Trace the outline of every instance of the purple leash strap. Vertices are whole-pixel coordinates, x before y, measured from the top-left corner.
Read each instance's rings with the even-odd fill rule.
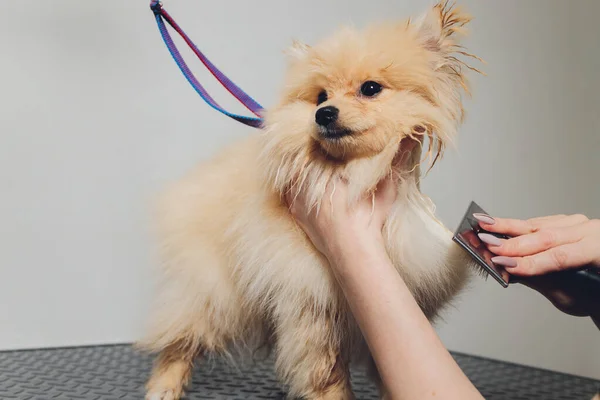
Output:
[[[161,35],[170,53],[183,74],[188,81],[203,100],[213,108],[227,116],[237,121],[252,127],[258,128],[262,127],[263,120],[260,113],[264,108],[229,79],[213,64],[209,60],[197,47],[173,19],[164,9],[160,1],[156,0],[151,0],[150,7],[154,14]],[[229,112],[220,106],[209,94],[204,87],[200,84],[183,59],[172,39],[166,27],[165,21],[178,33],[201,61],[220,83],[249,110],[257,117],[250,117],[236,114]]]

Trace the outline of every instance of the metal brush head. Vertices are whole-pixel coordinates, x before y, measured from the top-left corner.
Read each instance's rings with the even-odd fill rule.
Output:
[[[484,277],[491,275],[494,279],[504,287],[508,287],[508,281],[504,279],[499,268],[490,260],[494,255],[489,251],[484,243],[478,237],[478,233],[489,233],[499,237],[508,238],[503,235],[498,235],[486,231],[479,226],[479,222],[474,218],[473,214],[478,213],[487,214],[477,203],[471,202],[460,223],[453,236],[453,241],[460,245],[466,252],[470,254],[480,268],[477,272]]]

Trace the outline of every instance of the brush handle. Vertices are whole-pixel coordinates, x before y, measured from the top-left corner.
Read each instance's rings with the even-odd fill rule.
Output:
[[[571,315],[600,317],[600,269],[596,267],[587,267],[576,270],[567,270],[538,276],[526,277],[521,277],[511,276],[511,283],[520,283],[539,292],[552,302],[559,310]]]
[[[589,267],[589,268],[577,271],[575,273],[580,275],[585,279],[590,281],[590,283],[598,285],[600,289],[600,268],[593,267]]]
[[[573,277],[573,281],[576,285],[580,286],[582,290],[590,291],[590,295],[594,295],[600,300],[600,269],[593,267],[572,271]]]

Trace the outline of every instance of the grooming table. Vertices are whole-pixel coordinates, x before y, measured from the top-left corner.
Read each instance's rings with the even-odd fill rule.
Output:
[[[144,385],[150,371],[152,360],[147,356],[139,354],[128,345],[112,345],[107,346],[83,347],[0,352],[0,399],[38,400],[55,399],[78,400],[144,399]],[[600,381],[461,354],[452,354],[467,375],[487,399],[532,400],[536,399],[553,400],[579,399],[590,400],[600,388]],[[198,366],[194,372],[191,389],[187,394],[187,399],[245,400],[250,399],[284,399],[285,394],[274,375],[271,358],[240,366],[236,368],[219,360]],[[363,372],[357,370],[352,372],[352,383],[357,399],[377,399],[377,390],[366,378]]]

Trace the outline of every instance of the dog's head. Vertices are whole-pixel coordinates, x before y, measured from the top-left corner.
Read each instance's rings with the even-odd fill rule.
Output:
[[[463,118],[462,94],[468,89],[464,70],[467,66],[459,57],[468,55],[457,42],[457,37],[470,17],[443,1],[432,8],[417,20],[375,25],[362,31],[343,29],[313,47],[296,42],[288,52],[290,63],[281,103],[266,113],[264,157],[270,180],[280,192],[297,180],[320,188],[323,180],[338,172],[365,189],[372,187],[387,173],[393,170],[402,139],[408,137],[419,139],[427,136],[437,156],[451,140]]]

